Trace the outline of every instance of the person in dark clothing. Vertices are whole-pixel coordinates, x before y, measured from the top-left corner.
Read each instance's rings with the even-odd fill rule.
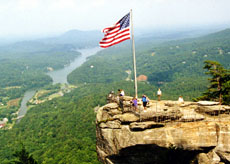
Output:
[[[146,108],[148,100],[145,94],[144,96],[143,94],[142,99],[144,110],[144,112],[146,112]]]

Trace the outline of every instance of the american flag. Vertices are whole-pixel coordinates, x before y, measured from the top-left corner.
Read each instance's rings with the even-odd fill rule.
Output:
[[[126,15],[114,25],[111,27],[110,27],[103,29],[104,37],[99,43],[100,47],[105,48],[112,46],[128,39],[130,39],[130,13],[129,13]]]

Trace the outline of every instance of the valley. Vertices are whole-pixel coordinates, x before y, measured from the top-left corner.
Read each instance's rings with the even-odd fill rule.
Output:
[[[11,50],[12,46],[0,48],[0,65],[2,72],[0,82],[0,113],[1,119],[7,118],[9,127],[0,129],[0,145],[2,148],[0,151],[0,159],[3,163],[7,163],[13,159],[13,153],[20,148],[20,143],[24,143],[25,147],[39,163],[47,163],[51,164],[62,163],[98,163],[96,151],[95,120],[96,115],[93,109],[97,106],[105,105],[106,101],[106,95],[111,91],[116,91],[120,88],[124,89],[126,95],[133,96],[134,94],[132,78],[133,80],[133,75],[128,76],[127,70],[132,70],[132,60],[129,42],[107,49],[101,51],[93,46],[83,49],[83,45],[79,46],[75,43],[64,44],[59,40],[62,44],[51,44],[39,43],[40,47],[33,42],[16,44],[17,49]],[[204,60],[215,60],[220,62],[226,69],[230,68],[229,62],[230,40],[230,30],[227,29],[216,33],[195,38],[181,39],[176,40],[168,39],[158,42],[153,37],[137,39],[136,47],[137,59],[137,69],[138,75],[145,75],[148,80],[138,82],[138,95],[146,94],[150,99],[157,99],[156,91],[160,87],[163,93],[162,100],[177,100],[179,96],[183,96],[185,100],[191,100],[201,95],[207,89],[209,76],[205,75],[204,64]],[[15,114],[20,107],[20,103],[26,107],[28,104],[28,111],[18,124],[14,124],[14,119],[18,116]],[[22,99],[24,94],[30,92],[26,98]],[[146,40],[144,45],[142,40]],[[50,67],[55,71],[50,71]],[[5,56],[6,52],[10,55]]]

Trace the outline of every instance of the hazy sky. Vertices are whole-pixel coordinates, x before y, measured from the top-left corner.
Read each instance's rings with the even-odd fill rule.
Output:
[[[40,34],[45,34],[63,32],[73,29],[86,30],[91,30],[100,29],[113,24],[126,14],[131,8],[133,9],[134,25],[137,28],[142,28],[146,27],[150,28],[171,27],[180,26],[189,27],[194,25],[217,24],[230,24],[230,0],[0,0],[0,36],[12,36],[16,35],[18,36]]]

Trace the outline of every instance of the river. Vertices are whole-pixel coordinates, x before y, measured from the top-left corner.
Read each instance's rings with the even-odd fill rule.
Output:
[[[75,69],[83,64],[87,59],[87,57],[91,56],[95,54],[102,49],[98,47],[95,48],[85,49],[76,50],[82,54],[80,57],[74,58],[76,59],[67,66],[62,69],[53,71],[47,73],[53,80],[53,84],[60,83],[68,83],[67,80],[67,76]]]
[[[26,91],[22,100],[18,115],[18,116],[22,116],[26,114],[26,110],[24,109],[27,109],[27,105],[26,104],[32,97],[35,93],[37,91],[33,90],[30,90]]]
[[[62,69],[57,70],[46,73],[52,78],[53,82],[53,84],[60,83],[68,83],[67,80],[67,78],[68,74],[78,67],[80,67],[83,63],[87,61],[87,57],[94,55],[102,49],[98,47],[94,48],[92,48],[82,49],[76,50],[82,54],[76,58],[67,66],[66,66]],[[18,117],[21,117],[25,115],[27,111],[27,108],[26,103],[32,98],[36,91],[37,90],[29,90],[25,92],[19,111]],[[18,122],[21,120],[19,119],[17,122]]]

